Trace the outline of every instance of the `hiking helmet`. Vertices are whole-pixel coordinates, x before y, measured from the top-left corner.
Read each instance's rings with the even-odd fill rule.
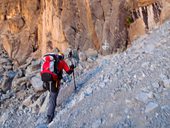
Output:
[[[59,52],[58,55],[59,59],[62,60],[64,59],[64,54],[61,52]]]

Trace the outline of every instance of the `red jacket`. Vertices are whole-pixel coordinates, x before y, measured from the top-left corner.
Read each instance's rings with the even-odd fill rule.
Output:
[[[57,82],[57,88],[60,88],[60,81],[62,78],[63,70],[67,71],[66,72],[66,73],[71,74],[73,71],[74,70],[70,68],[64,60],[60,60],[58,63],[58,70],[59,72]]]
[[[71,74],[73,71],[73,69],[69,67],[65,61],[64,60],[60,60],[58,63],[58,68],[57,66],[58,72],[58,80],[61,80],[62,78],[63,70],[65,70],[67,74]]]
[[[72,73],[72,69],[70,69],[70,68],[64,60],[60,60],[58,63],[58,71],[61,72],[62,72],[63,68],[66,72],[66,73],[71,74]]]

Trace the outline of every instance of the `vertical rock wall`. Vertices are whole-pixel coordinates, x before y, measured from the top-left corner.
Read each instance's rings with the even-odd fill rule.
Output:
[[[62,51],[69,47],[74,48],[78,48],[81,50],[86,50],[89,48],[95,49],[102,54],[110,54],[114,52],[118,52],[123,50],[126,48],[128,40],[128,34],[131,40],[132,40],[144,33],[148,30],[160,24],[160,17],[164,17],[168,18],[168,14],[169,6],[167,6],[170,0],[164,0],[163,4],[158,4],[161,2],[154,0],[115,0],[117,1],[109,0],[28,0],[0,0],[0,44],[1,42],[9,55],[16,63],[21,64],[25,63],[26,59],[32,54],[40,56],[46,52],[49,45],[52,48],[58,47]],[[129,15],[132,16],[133,23],[128,24],[126,20],[127,20],[128,13],[127,8],[125,10],[125,2],[127,2],[130,9],[134,11]],[[130,28],[127,32],[127,25]],[[141,24],[142,28],[138,28]],[[49,43],[50,40],[53,43]]]
[[[62,50],[65,50],[67,47],[78,48],[82,50],[86,50],[89,48],[93,48],[104,54],[109,54],[115,52],[119,49],[123,49],[126,47],[125,40],[121,40],[127,37],[124,22],[124,0],[119,1],[105,0],[106,1],[100,0],[81,0],[83,1],[77,0],[72,1],[64,0],[44,0],[42,3],[42,31],[40,32],[42,36],[42,46],[41,44],[42,53],[46,52],[47,47],[47,43],[50,39],[53,43],[53,47],[57,47]]]
[[[147,1],[145,0],[140,0],[138,4],[133,4],[133,6],[135,7],[131,8],[131,16],[130,18],[132,23],[130,24],[129,31],[129,37],[130,41],[132,41],[138,37],[144,34],[149,30],[151,30],[156,27],[160,25],[162,21],[161,17],[162,7],[163,9],[162,2],[154,0]]]
[[[23,0],[7,0],[3,1],[0,1],[0,44],[1,42],[9,55],[16,63],[20,64],[24,63],[27,58],[29,57],[32,52],[38,48],[37,35],[37,16],[39,16],[39,8],[40,4],[39,1],[35,0],[31,0],[27,1]]]

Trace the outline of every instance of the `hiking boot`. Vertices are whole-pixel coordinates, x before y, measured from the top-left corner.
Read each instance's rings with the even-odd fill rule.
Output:
[[[47,120],[46,123],[48,124],[52,122],[53,118],[51,116],[47,116]]]

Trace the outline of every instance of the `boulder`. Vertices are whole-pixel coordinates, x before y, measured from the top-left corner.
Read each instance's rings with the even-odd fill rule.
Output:
[[[35,60],[31,62],[32,71],[35,71],[40,69],[41,67],[41,59],[37,60]]]
[[[79,58],[81,62],[82,60],[82,62],[87,60],[87,57],[85,53],[83,52],[79,52]]]
[[[150,102],[146,105],[145,112],[147,113],[152,111],[158,107],[158,104],[154,102]]]
[[[98,56],[98,52],[96,50],[92,49],[87,49],[89,50],[85,51],[85,53],[87,57],[88,58],[93,60],[97,60],[96,59]]]
[[[153,98],[153,93],[152,92],[146,93],[148,92],[139,92],[141,93],[137,94],[136,99],[141,102],[146,103],[148,102],[149,98]]]
[[[39,111],[41,113],[45,112],[46,111],[48,106],[47,107],[49,100],[49,94],[51,93],[47,92],[45,99]]]
[[[42,108],[41,108],[43,105],[47,95],[45,92],[44,94],[40,95],[40,96],[34,103],[29,106],[30,107],[31,107],[33,111],[31,112],[36,113],[38,113],[40,111],[40,107],[42,112]],[[48,104],[44,105],[47,106],[47,105]]]
[[[164,87],[169,88],[170,88],[170,79],[165,79],[164,81],[163,79],[164,85]]]
[[[32,103],[32,95],[28,96],[22,103],[22,105],[27,106],[27,107],[31,105]]]
[[[12,88],[15,88],[23,83],[27,83],[29,79],[27,78],[29,77],[22,77],[20,78],[14,78],[14,80],[12,82]]]
[[[37,76],[32,77],[30,81],[33,87],[36,92],[45,90],[43,88],[43,83],[39,74],[35,75]]]
[[[16,96],[19,101],[23,101],[25,98],[27,94],[25,93],[28,93],[24,90],[19,90],[16,94]]]
[[[12,84],[12,79],[7,76],[4,76],[2,79],[2,84],[0,86],[1,89],[6,92],[6,91],[10,89]]]
[[[35,61],[37,60],[33,61],[32,60],[31,65],[27,66],[25,73],[26,76],[28,76],[32,75],[36,72],[40,72],[41,65],[41,61],[39,60]]]

